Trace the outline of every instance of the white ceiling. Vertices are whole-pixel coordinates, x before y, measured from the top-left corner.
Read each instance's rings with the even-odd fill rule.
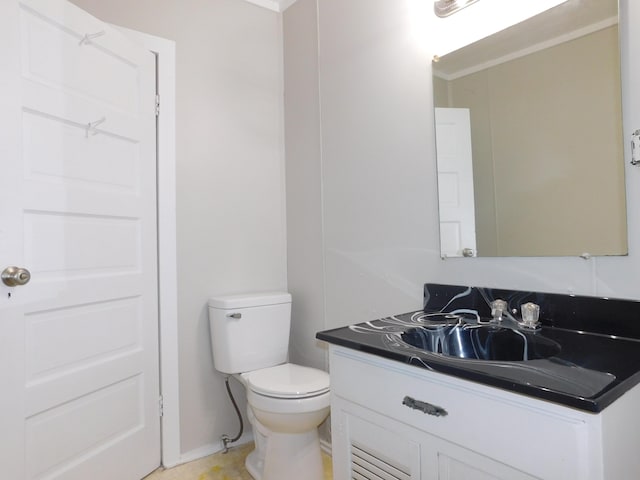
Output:
[[[263,7],[276,12],[281,12],[293,4],[297,0],[245,0],[251,3]]]

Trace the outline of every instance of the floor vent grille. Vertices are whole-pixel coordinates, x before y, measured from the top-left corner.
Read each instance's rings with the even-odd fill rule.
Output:
[[[351,472],[353,480],[411,480],[411,476],[407,468],[399,465],[395,465],[386,460],[381,459],[377,454],[366,450],[360,446],[353,444],[351,446]]]

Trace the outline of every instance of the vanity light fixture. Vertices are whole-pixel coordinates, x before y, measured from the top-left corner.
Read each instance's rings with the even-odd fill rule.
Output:
[[[437,16],[442,18],[450,15],[478,1],[479,0],[434,0],[434,11]]]

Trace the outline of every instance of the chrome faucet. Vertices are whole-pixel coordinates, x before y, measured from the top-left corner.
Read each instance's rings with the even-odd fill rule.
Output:
[[[506,301],[499,299],[495,299],[491,304],[491,313],[492,317],[491,323],[498,323],[502,322],[503,318],[503,314],[507,311],[508,305]]]
[[[539,319],[540,306],[529,301],[521,306],[522,319],[520,320],[511,315],[509,311],[507,302],[501,299],[496,299],[490,303],[492,319],[488,323],[496,324],[501,323],[506,319],[511,324],[518,327],[530,329],[534,329],[538,328],[540,324]],[[516,310],[512,311],[515,315]]]
[[[527,302],[521,306],[522,320],[521,325],[527,328],[536,329],[539,325],[539,316],[540,306],[532,302]]]

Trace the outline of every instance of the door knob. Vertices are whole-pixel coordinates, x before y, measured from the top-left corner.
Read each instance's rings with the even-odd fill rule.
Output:
[[[469,248],[464,248],[462,251],[463,258],[464,257],[472,257],[474,256],[474,252],[473,249]]]
[[[11,266],[4,269],[1,274],[1,278],[3,283],[7,286],[11,287],[20,286],[24,285],[28,283],[31,277],[30,273],[27,269]]]

